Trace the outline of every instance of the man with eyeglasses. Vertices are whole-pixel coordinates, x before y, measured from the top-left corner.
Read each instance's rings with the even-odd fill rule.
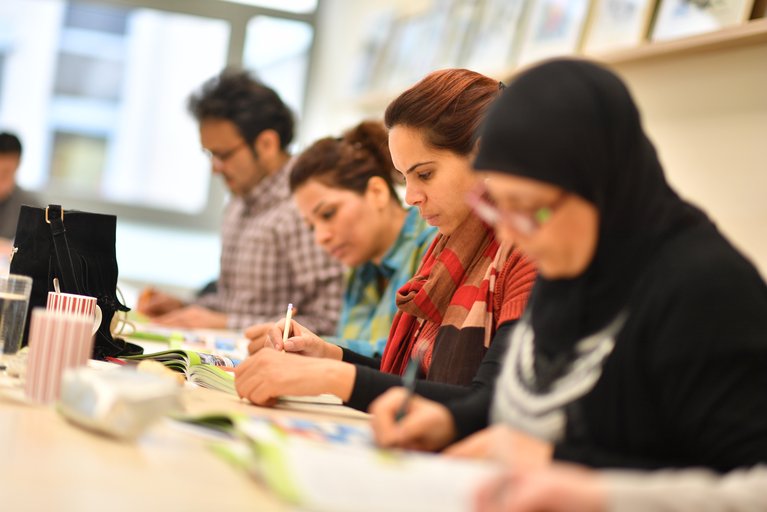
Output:
[[[293,138],[293,115],[276,93],[244,72],[225,70],[189,98],[189,110],[198,122],[203,151],[209,156],[213,173],[222,176],[232,196],[226,208],[222,228],[222,245],[220,274],[214,291],[201,296],[192,304],[186,305],[176,298],[153,290],[146,290],[140,299],[138,310],[152,317],[153,322],[181,327],[241,329],[249,325],[272,323],[285,314],[286,305],[291,302],[297,310],[295,317],[301,324],[327,334],[334,332],[340,311],[343,269],[314,243],[312,235],[291,199],[288,182],[291,158],[286,148]]]

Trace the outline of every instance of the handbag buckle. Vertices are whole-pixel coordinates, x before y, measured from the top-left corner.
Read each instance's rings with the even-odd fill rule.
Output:
[[[49,224],[51,223],[49,219],[49,207],[46,207],[45,210],[45,222]],[[60,210],[61,214],[61,220],[63,223],[64,219],[64,212],[63,208]]]

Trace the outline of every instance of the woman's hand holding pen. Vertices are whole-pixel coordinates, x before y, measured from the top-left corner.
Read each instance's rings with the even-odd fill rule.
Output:
[[[340,361],[342,357],[342,351],[338,346],[328,343],[295,320],[291,320],[289,336],[283,345],[283,336],[285,325],[284,320],[282,319],[272,324],[268,324],[268,328],[264,332],[261,326],[257,325],[247,329],[244,334],[251,340],[248,349],[250,354],[254,354],[264,347],[310,357],[333,359]]]
[[[284,395],[316,395],[324,393],[331,393],[345,400],[349,399],[356,374],[356,368],[351,364],[323,359],[302,357],[272,349],[265,348],[245,359],[235,370],[235,385],[238,395],[258,405],[273,405],[278,397]]]
[[[376,441],[380,446],[389,447],[395,447],[426,451],[434,451],[439,450],[446,446],[455,438],[456,434],[452,416],[447,408],[440,404],[415,395],[408,398],[408,391],[404,388],[399,387],[390,389],[371,404],[369,411],[373,416],[372,425]],[[408,404],[404,415],[399,421],[397,417],[405,400]]]

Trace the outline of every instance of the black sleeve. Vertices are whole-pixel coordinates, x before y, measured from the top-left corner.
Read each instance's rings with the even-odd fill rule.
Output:
[[[345,405],[362,411],[366,411],[372,401],[390,388],[402,385],[402,377],[398,375],[385,373],[367,366],[356,364],[356,376],[351,396]]]
[[[444,404],[463,397],[470,397],[490,388],[489,393],[492,397],[492,388],[499,371],[508,342],[509,334],[514,322],[508,322],[499,327],[487,352],[484,357],[470,386],[461,386],[434,382],[421,379],[416,383],[416,393],[427,398]],[[388,374],[357,364],[357,373],[352,395],[346,405],[361,410],[366,410],[372,401],[390,388],[402,385],[402,377],[398,375]]]
[[[581,402],[589,407],[590,436],[579,439],[572,435],[555,446],[554,457],[595,467],[653,468],[675,466],[696,466],[712,468],[722,472],[767,461],[767,307],[767,288],[754,271],[744,278],[745,270],[720,259],[710,265],[706,259],[718,249],[714,247],[698,251],[683,260],[663,267],[665,272],[645,294],[647,298],[635,304],[632,324],[627,323],[620,342],[624,343],[624,354],[640,354],[620,364],[627,370],[640,367],[644,378],[606,388],[620,389],[624,410],[609,410],[597,399],[586,397]],[[648,423],[637,425],[618,423],[614,432],[605,432],[611,418],[648,410]],[[603,386],[598,397],[609,396]],[[652,407],[642,405],[651,399]],[[631,439],[641,440],[630,444]]]
[[[348,349],[342,347],[342,361],[354,364],[358,366],[363,366],[377,370],[380,368],[381,360],[380,358],[373,358],[365,356]]]
[[[494,390],[494,386],[480,389],[480,390],[470,395],[446,404],[453,418],[456,431],[456,441],[460,440],[488,426],[490,409]]]
[[[648,470],[659,469],[667,466],[668,462],[642,456],[627,457],[625,453],[618,453],[597,447],[592,444],[586,445],[578,445],[571,443],[558,443],[554,445],[553,459],[561,461],[573,462],[597,468],[629,468],[641,470],[643,469]]]
[[[687,283],[687,293],[674,299],[666,308],[668,317],[658,323],[652,338],[656,344],[650,368],[660,406],[665,418],[673,418],[667,434],[679,452],[696,464],[726,471],[739,466],[749,466],[767,461],[767,334],[767,288],[756,274],[749,282],[734,270],[729,272],[710,272],[706,278]]]

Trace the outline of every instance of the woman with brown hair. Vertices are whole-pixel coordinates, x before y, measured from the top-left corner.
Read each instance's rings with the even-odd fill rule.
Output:
[[[393,101],[386,110],[385,122],[389,132],[389,146],[395,167],[406,178],[406,202],[418,208],[421,216],[440,231],[417,272],[397,293],[398,311],[381,361],[370,359],[327,343],[296,322],[291,323],[292,336],[282,346],[282,326],[279,322],[270,331],[266,345],[277,350],[260,350],[241,364],[236,373],[237,393],[258,404],[271,403],[278,395],[302,395],[332,393],[353,407],[363,409],[382,392],[402,382],[401,376],[410,360],[417,355],[419,365],[418,392],[441,401],[468,392],[470,384],[484,386],[492,382],[497,372],[497,359],[503,348],[491,343],[497,332],[506,330],[520,317],[536,274],[532,265],[509,244],[498,243],[491,227],[474,214],[463,199],[476,183],[470,166],[478,145],[478,131],[488,107],[499,94],[499,82],[469,70],[452,69],[433,72]],[[290,351],[315,357],[301,358]]]
[[[313,231],[315,242],[333,257],[348,266],[340,322],[333,343],[365,356],[381,357],[396,310],[396,291],[413,276],[437,231],[418,215],[417,208],[404,208],[395,189],[395,170],[389,153],[386,129],[382,122],[366,121],[357,125],[338,138],[329,137],[318,140],[301,154],[293,166],[290,178],[290,188],[301,215]]]
[[[538,264],[539,273],[528,309],[515,326],[493,396],[483,393],[464,398],[461,415],[427,400],[412,399],[405,420],[396,418],[405,390],[393,390],[371,407],[378,441],[384,445],[427,447],[436,451],[459,438],[461,426],[491,415],[494,425],[451,448],[453,454],[502,457],[516,469],[546,466],[554,459],[593,467],[634,469],[705,468],[722,473],[767,463],[767,285],[751,262],[735,249],[703,211],[681,198],[668,183],[654,147],[644,130],[639,110],[624,82],[610,70],[584,60],[554,59],[520,73],[488,114],[481,147],[474,165],[496,205],[476,210],[496,224],[499,238],[512,239]],[[698,502],[686,510],[701,510]]]

